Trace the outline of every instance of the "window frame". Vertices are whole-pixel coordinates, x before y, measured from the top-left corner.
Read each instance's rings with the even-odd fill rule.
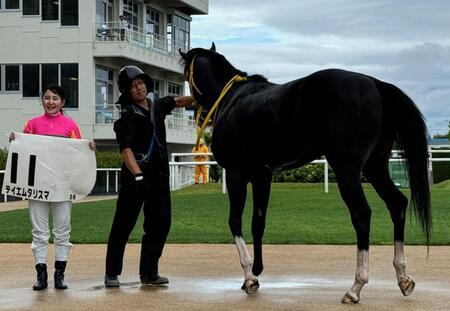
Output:
[[[61,81],[61,68],[60,63],[41,63],[40,66],[40,90],[42,90],[44,86],[44,67],[48,66],[49,69],[50,67],[51,66],[55,66],[56,64],[56,71],[57,81],[48,83],[48,85],[55,84],[60,85]]]
[[[59,85],[65,89],[67,99],[66,100],[66,105],[64,106],[66,110],[75,110],[79,109],[80,89],[79,85],[80,75],[80,68],[79,63],[59,63],[59,79]],[[77,75],[76,82],[77,80],[76,91],[77,91],[76,98],[76,102],[74,98],[74,96],[71,96],[69,88],[65,87],[63,84],[63,75],[62,77],[63,71],[63,66],[65,65],[76,65],[77,69]],[[75,102],[75,106],[68,107],[68,101],[73,101]]]
[[[95,64],[95,100],[94,104],[95,108],[95,124],[111,124],[115,119],[116,114],[117,110],[114,104],[115,93],[114,88],[114,72],[115,72],[113,68],[98,64]],[[101,83],[106,89],[106,102],[98,104],[97,100],[97,83]],[[111,113],[111,117],[108,121],[104,113],[108,111],[109,108]],[[101,121],[102,117],[99,116],[103,116],[103,121]],[[109,101],[111,98],[111,102]],[[100,75],[97,74],[100,73]]]
[[[21,80],[22,88],[22,98],[26,99],[30,99],[38,98],[40,93],[42,89],[41,84],[42,79],[41,78],[41,64],[27,63],[29,64],[22,64],[22,82]],[[25,96],[24,93],[24,86],[25,84],[23,80],[24,74],[23,75],[24,66],[28,66],[26,65],[37,65],[38,67],[38,82],[37,80],[38,86],[37,95],[35,96]]]
[[[18,94],[22,92],[22,65],[20,64],[3,64],[2,67],[3,67],[4,75],[4,85],[3,92],[9,94]],[[17,66],[18,68],[18,75],[19,73],[18,82],[18,90],[7,90],[6,87],[7,80],[6,77],[6,67],[8,67],[9,66]]]
[[[37,2],[38,9],[38,13],[36,14],[24,14],[24,7],[23,2],[29,0],[21,0],[21,7],[22,17],[34,17],[41,16],[41,0],[36,0]]]
[[[58,5],[57,14],[58,14],[57,19],[42,19],[44,18],[43,13],[44,15],[43,4],[45,0],[40,0],[40,10],[41,22],[49,22],[51,23],[56,22],[60,22],[61,17],[61,13],[60,11],[61,9],[60,0],[57,0],[57,7]],[[46,0],[48,1],[52,1],[53,0]],[[53,5],[54,3],[56,1],[53,1]]]
[[[3,12],[20,12],[21,10],[21,5],[23,0],[17,0],[18,2],[18,8],[8,9],[6,7],[6,1],[8,0],[0,0],[0,11]]]
[[[63,24],[63,2],[67,0],[59,0],[59,18],[61,27],[77,27],[79,26],[80,12],[80,0],[72,0],[77,2],[76,17],[76,24]]]

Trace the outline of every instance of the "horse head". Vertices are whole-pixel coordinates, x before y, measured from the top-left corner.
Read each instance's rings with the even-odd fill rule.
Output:
[[[196,103],[194,107],[198,116],[199,126],[204,122],[214,121],[214,115],[209,113],[220,100],[221,96],[224,92],[224,88],[229,84],[233,77],[238,76],[242,78],[248,75],[233,67],[227,59],[222,55],[216,52],[215,44],[213,42],[210,49],[196,48],[190,50],[186,53],[179,50],[184,68],[184,74],[186,79],[189,83],[191,93]]]

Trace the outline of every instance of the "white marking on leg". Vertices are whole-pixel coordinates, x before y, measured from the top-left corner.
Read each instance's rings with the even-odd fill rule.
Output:
[[[409,296],[413,291],[415,287],[415,283],[411,276],[406,274],[406,260],[404,254],[404,243],[400,241],[394,241],[394,257],[393,264],[395,268],[398,284],[404,296]]]
[[[406,260],[404,254],[404,243],[399,241],[395,241],[394,244],[394,257],[393,264],[395,268],[398,283],[403,280],[409,278],[406,274]]]
[[[247,249],[245,242],[242,237],[236,235],[235,240],[236,246],[239,254],[241,266],[242,266],[244,273],[245,279],[250,278],[254,278],[254,276],[252,272],[252,269],[253,261]]]
[[[357,249],[357,266],[355,276],[355,280],[353,285],[343,298],[341,302],[348,303],[355,303],[359,302],[360,298],[360,293],[364,285],[368,283],[369,275],[369,254],[368,250],[361,250]]]

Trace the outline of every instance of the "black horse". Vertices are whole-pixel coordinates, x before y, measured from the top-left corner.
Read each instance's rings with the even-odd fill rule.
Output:
[[[395,86],[363,74],[336,69],[323,70],[285,84],[277,85],[258,75],[250,76],[234,67],[220,54],[216,52],[214,42],[211,49],[196,48],[184,53],[180,51],[184,64],[185,75],[188,80],[200,114],[199,124],[213,122],[212,151],[216,160],[226,171],[226,181],[230,202],[229,225],[236,243],[245,278],[242,288],[248,293],[255,293],[259,287],[257,276],[263,271],[262,242],[273,171],[299,167],[324,155],[334,171],[342,198],[348,207],[357,238],[357,266],[354,284],[341,300],[345,303],[358,303],[363,285],[368,282],[368,257],[371,210],[366,200],[361,183],[361,173],[365,176],[385,203],[390,213],[394,228],[394,263],[399,287],[406,297],[414,290],[414,281],[405,273],[406,263],[403,250],[405,214],[409,201],[396,187],[389,175],[388,162],[395,140],[404,151],[410,182],[412,206],[421,224],[428,246],[431,233],[431,212],[428,173],[427,131],[423,117],[411,99]],[[254,262],[249,254],[242,236],[242,217],[248,182],[252,182],[253,196],[252,232],[254,247]],[[276,145],[286,146],[280,151]]]

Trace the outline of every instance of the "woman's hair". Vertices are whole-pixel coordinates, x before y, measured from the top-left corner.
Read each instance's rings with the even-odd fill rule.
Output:
[[[46,91],[49,90],[54,93],[58,95],[64,103],[66,96],[64,89],[61,86],[53,84],[54,85],[49,85],[44,87],[42,90],[41,95],[41,99],[43,99],[43,97]]]

